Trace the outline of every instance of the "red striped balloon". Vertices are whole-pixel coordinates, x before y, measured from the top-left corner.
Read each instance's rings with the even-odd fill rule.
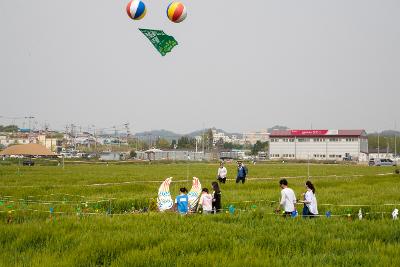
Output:
[[[185,6],[182,3],[178,2],[173,2],[169,4],[167,8],[167,15],[169,19],[170,20],[175,23],[179,23],[183,21],[186,17],[187,15]]]

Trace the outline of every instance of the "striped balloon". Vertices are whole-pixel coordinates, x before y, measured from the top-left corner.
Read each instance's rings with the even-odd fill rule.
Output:
[[[126,10],[129,17],[134,20],[139,20],[143,18],[146,14],[146,7],[142,0],[131,0],[127,5]]]
[[[167,15],[169,19],[170,20],[175,23],[179,23],[183,21],[186,17],[187,15],[185,6],[182,3],[178,2],[173,2],[169,4],[167,8]]]

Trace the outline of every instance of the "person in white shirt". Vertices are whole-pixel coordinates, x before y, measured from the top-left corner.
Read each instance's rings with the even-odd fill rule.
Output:
[[[224,183],[225,184],[227,177],[227,170],[224,166],[224,164],[225,163],[221,162],[219,167],[218,170],[217,178],[220,183]]]
[[[311,181],[307,181],[305,186],[307,190],[306,193],[303,193],[304,200],[299,202],[304,203],[303,214],[304,217],[308,217],[310,218],[317,217],[314,215],[318,215],[317,201],[316,199],[315,192],[315,188]]]
[[[205,214],[211,214],[212,212],[212,196],[209,192],[207,188],[203,188],[202,190],[202,194],[200,198],[199,203],[198,209],[202,209],[204,215]]]
[[[281,179],[279,183],[282,190],[281,191],[281,195],[280,206],[284,209],[284,217],[291,216],[294,211],[296,211],[295,205],[296,203],[296,199],[294,191],[290,188],[288,187],[288,183],[286,179]],[[277,211],[280,211],[280,208],[278,207]]]

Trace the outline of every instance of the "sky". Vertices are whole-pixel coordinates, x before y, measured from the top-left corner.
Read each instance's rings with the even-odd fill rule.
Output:
[[[396,121],[400,129],[400,49],[400,0],[291,0],[281,1],[275,0],[239,1],[181,0],[187,9],[187,19],[178,25],[167,20],[165,11],[169,1],[145,0],[148,12],[142,21],[133,21],[127,16],[125,8],[128,1],[114,0],[37,0],[33,1],[9,0],[0,2],[0,96],[0,125],[12,122],[7,117],[33,116],[37,127],[47,124],[53,129],[64,129],[66,124],[104,128],[129,122],[132,132],[155,129],[168,129],[181,134],[212,126],[233,132],[243,132],[264,129],[276,125],[286,125],[293,129],[362,129],[369,131],[393,129]],[[160,29],[175,37],[179,45],[163,58],[137,28]],[[21,125],[24,120],[13,120]]]

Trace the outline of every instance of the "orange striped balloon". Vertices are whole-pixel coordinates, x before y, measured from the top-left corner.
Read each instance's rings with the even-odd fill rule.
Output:
[[[183,21],[186,17],[187,16],[186,9],[186,8],[182,3],[178,2],[173,2],[169,4],[167,8],[167,15],[170,21],[174,22],[175,23],[179,23]]]

